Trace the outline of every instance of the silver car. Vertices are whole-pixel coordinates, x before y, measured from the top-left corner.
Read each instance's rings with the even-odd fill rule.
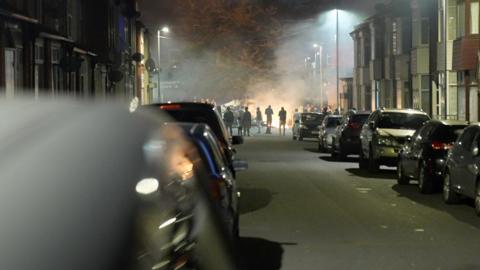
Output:
[[[336,129],[342,122],[343,117],[340,115],[329,115],[324,118],[324,119],[319,129],[319,135],[318,148],[319,152],[329,152],[332,150],[333,142],[333,137],[336,131]]]

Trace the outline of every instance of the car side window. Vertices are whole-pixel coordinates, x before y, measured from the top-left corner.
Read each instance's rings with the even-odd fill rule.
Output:
[[[475,128],[467,128],[463,133],[459,139],[458,141],[458,145],[464,150],[466,150],[468,151],[471,147],[477,131]]]
[[[224,166],[225,168],[226,161],[223,155],[220,153],[218,144],[216,142],[215,138],[209,133],[207,133],[207,139],[212,149],[212,153],[215,160],[215,162],[219,169],[222,169]]]
[[[426,142],[429,138],[429,136],[431,132],[434,128],[434,126],[428,124],[420,128],[419,139],[418,137],[420,143]]]

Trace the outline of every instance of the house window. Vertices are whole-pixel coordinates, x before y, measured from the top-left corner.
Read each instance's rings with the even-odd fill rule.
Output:
[[[479,34],[479,0],[472,0],[470,3],[470,20],[471,24],[470,31],[471,34]]]
[[[428,112],[430,111],[430,102],[431,104],[430,97],[430,76],[428,75],[422,75],[421,78],[421,107],[423,111]]]
[[[456,0],[448,0],[448,7],[447,22],[448,40],[452,40],[456,39],[457,35],[457,13]]]
[[[465,36],[465,5],[464,1],[459,1],[457,7],[457,37],[461,37]]]
[[[429,44],[429,20],[425,18],[421,20],[421,44]]]
[[[397,55],[398,53],[398,33],[397,24],[398,23],[394,22],[392,24],[392,51],[394,55]]]

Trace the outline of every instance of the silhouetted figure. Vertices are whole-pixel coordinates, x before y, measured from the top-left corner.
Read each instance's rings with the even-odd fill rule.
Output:
[[[223,121],[224,119],[225,124],[231,135],[233,135],[233,126],[235,118],[233,113],[230,108],[231,107],[227,107],[227,109],[223,116]]]
[[[238,123],[238,134],[239,136],[243,136],[243,115],[244,113],[242,109],[241,108],[238,112],[238,121],[237,119]]]
[[[245,107],[245,111],[243,114],[242,120],[243,132],[245,136],[250,136],[250,130],[252,122],[252,117],[250,112],[248,109],[248,107]]]
[[[272,117],[274,113],[271,107],[271,105],[270,104],[266,110],[265,109],[265,114],[267,117],[267,129],[266,134],[271,134],[272,121]]]
[[[279,115],[280,124],[279,129],[280,135],[286,136],[285,135],[285,130],[287,115],[287,113],[283,107],[282,107],[278,115]],[[282,129],[283,127],[283,131],[282,133]]]
[[[258,134],[260,134],[262,129],[262,125],[263,119],[262,114],[259,107],[257,107],[256,114],[256,122],[258,130]]]

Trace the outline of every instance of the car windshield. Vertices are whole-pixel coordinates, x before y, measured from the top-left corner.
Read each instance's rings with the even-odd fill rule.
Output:
[[[321,124],[324,118],[324,116],[320,114],[302,114],[302,122],[303,122],[307,124]]]
[[[466,126],[464,125],[451,125],[453,126],[447,125],[440,125],[434,132],[431,136],[432,140],[434,140],[444,142],[453,142],[457,140],[457,139],[463,131]]]
[[[381,117],[378,123],[378,128],[395,129],[404,129],[415,130],[421,127],[425,122],[429,120],[428,116],[423,114],[401,113],[388,112],[386,113],[382,113]]]
[[[364,124],[368,118],[370,116],[367,114],[359,114],[357,115],[352,115],[349,119],[349,121],[353,123]]]
[[[207,109],[209,110],[202,109],[201,111],[193,109],[183,108],[185,109],[181,109],[163,110],[168,113],[171,117],[180,122],[203,123],[208,125],[211,129],[215,135],[222,143],[226,145],[226,139],[225,135],[227,131],[225,131],[216,114],[213,110]]]
[[[325,127],[326,126],[328,128],[334,127],[338,126],[341,122],[341,118],[337,117],[329,117],[326,121]]]

